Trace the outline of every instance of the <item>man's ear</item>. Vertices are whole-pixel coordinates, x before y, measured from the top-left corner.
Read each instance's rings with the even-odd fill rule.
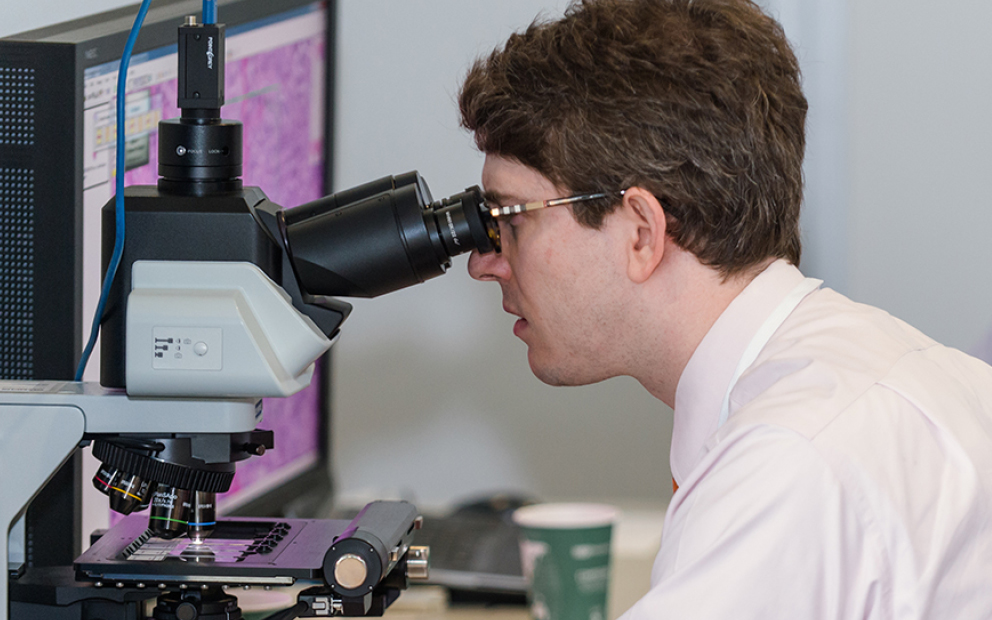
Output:
[[[628,277],[637,284],[645,282],[654,272],[661,262],[665,252],[667,227],[664,208],[652,193],[640,187],[632,187],[625,191],[621,208],[626,220],[626,249],[628,261]]]

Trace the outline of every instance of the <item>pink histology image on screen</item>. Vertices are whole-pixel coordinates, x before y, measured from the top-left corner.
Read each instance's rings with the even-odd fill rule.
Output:
[[[285,207],[294,207],[322,196],[323,181],[324,117],[323,98],[324,42],[318,37],[278,48],[258,55],[229,62],[226,66],[226,104],[222,110],[222,118],[240,121],[244,127],[243,164],[243,185],[260,187],[273,202]],[[174,80],[151,85],[146,90],[149,107],[159,113],[162,119],[177,118],[180,113],[176,105],[178,81]],[[157,164],[158,132],[148,134],[148,163],[125,172],[125,185],[154,185],[158,178]],[[320,92],[314,93],[315,86],[320,86]],[[129,92],[129,98],[139,94]]]

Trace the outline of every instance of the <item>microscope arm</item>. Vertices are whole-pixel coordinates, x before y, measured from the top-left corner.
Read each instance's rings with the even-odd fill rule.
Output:
[[[17,524],[32,500],[51,477],[89,434],[113,433],[119,434],[172,433],[180,429],[189,433],[231,433],[252,431],[262,413],[255,400],[168,400],[132,399],[119,390],[108,390],[94,383],[0,381],[0,441],[4,447],[0,452],[0,470],[6,474],[0,478],[0,522],[4,525],[4,534],[0,539],[0,557],[23,561],[22,557],[11,557],[11,551],[24,550],[24,532]],[[8,583],[5,579],[0,591],[0,620],[7,620],[8,600]],[[16,572],[21,567],[16,564],[9,567]]]
[[[8,558],[8,569],[19,570],[20,566],[10,566],[9,546],[12,537],[21,557],[24,550],[23,529],[15,526],[29,503],[72,453],[83,436],[85,421],[82,410],[72,405],[42,404],[37,402],[34,394],[30,394],[30,400],[23,394],[13,399],[7,389],[12,384],[4,382],[0,387],[5,402],[0,407],[0,441],[4,447],[0,452],[0,470],[6,474],[0,477],[0,522],[5,526],[0,540],[0,557]],[[8,589],[6,578],[0,590],[0,620],[6,620],[8,607]]]

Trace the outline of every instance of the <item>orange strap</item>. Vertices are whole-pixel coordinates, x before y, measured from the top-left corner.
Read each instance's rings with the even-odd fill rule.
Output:
[[[672,480],[673,494],[678,491],[679,486],[678,485],[673,476]]]

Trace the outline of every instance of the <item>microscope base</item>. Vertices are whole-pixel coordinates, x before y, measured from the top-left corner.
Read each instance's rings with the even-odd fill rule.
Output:
[[[22,620],[86,620],[98,618],[102,620],[144,620],[145,600],[158,596],[159,592],[152,590],[121,589],[111,588],[97,590],[89,583],[75,581],[76,574],[72,567],[29,568],[21,577],[9,582],[11,618]]]

